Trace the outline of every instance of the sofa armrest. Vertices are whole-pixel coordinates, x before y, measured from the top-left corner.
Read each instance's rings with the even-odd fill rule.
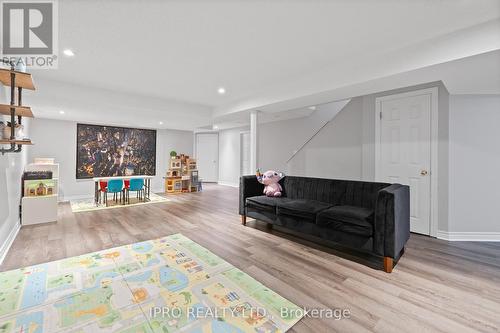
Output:
[[[374,223],[374,252],[382,256],[396,259],[399,254],[405,245],[410,236],[410,201],[409,186],[398,184],[393,184],[379,191],[376,203]]]
[[[246,212],[245,209],[245,204],[246,198],[254,196],[258,196],[263,195],[264,185],[258,182],[255,175],[248,176],[240,176],[239,193],[239,214],[244,216]]]

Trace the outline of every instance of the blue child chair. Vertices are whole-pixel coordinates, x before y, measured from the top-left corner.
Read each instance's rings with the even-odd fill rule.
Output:
[[[136,192],[137,196],[138,199],[141,200],[146,201],[144,190],[144,179],[140,178],[130,179],[130,185],[127,191],[127,199],[130,204],[130,197],[129,195],[131,191]]]
[[[113,179],[108,181],[107,191],[105,195],[105,198],[106,206],[108,206],[107,195],[109,193],[113,193],[113,199],[116,203],[116,200],[119,193],[120,203],[122,203],[122,194],[124,190],[124,186],[123,180],[119,179]],[[125,195],[123,195],[123,202],[125,199]]]

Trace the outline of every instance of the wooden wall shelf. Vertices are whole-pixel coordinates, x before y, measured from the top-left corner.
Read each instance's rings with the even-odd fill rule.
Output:
[[[34,144],[30,141],[32,140],[16,140],[0,139],[0,144],[8,144],[25,145],[32,145]]]
[[[17,116],[33,118],[34,116],[32,112],[30,107],[26,106],[13,106],[5,104],[0,104],[0,114],[6,115],[10,115],[11,113],[11,108],[15,108],[15,116]]]
[[[30,107],[23,106],[22,99],[22,95],[23,89],[35,90],[33,79],[31,74],[23,72],[15,71],[15,62],[4,59],[0,59],[0,63],[10,66],[10,69],[0,68],[0,83],[6,86],[10,87],[10,105],[0,104],[0,117],[3,121],[3,115],[9,116],[10,120],[10,128],[7,127],[10,133],[7,137],[11,138],[15,138],[15,128],[18,126],[22,126],[22,117],[34,117]],[[19,153],[24,145],[31,145],[33,144],[30,139],[26,139],[22,140],[18,139],[0,139],[0,153],[3,155],[7,153]],[[11,146],[6,149],[5,145]],[[5,132],[1,134],[4,136]]]
[[[11,86],[11,79],[10,74],[13,73],[15,74],[15,86],[21,88],[31,90],[35,90],[34,81],[33,83],[32,75],[28,73],[20,72],[7,69],[0,69],[0,81],[3,85],[7,86]]]

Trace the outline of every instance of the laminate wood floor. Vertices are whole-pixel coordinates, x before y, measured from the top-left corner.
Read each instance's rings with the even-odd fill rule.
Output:
[[[298,305],[313,308],[345,308],[350,310],[351,318],[341,320],[304,318],[290,332],[500,332],[500,243],[448,242],[412,234],[404,255],[391,275],[334,255],[329,249],[300,240],[275,229],[267,229],[264,223],[249,220],[246,227],[241,225],[237,210],[238,189],[209,184],[202,193],[169,196],[170,202],[73,214],[68,202],[60,204],[57,223],[22,228],[0,270],[8,270],[145,240],[152,239],[179,232],[202,245]]]

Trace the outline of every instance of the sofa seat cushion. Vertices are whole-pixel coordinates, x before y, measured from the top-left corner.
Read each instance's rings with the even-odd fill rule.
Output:
[[[277,215],[283,215],[290,216],[304,220],[314,223],[316,219],[316,215],[320,212],[333,206],[331,204],[313,200],[295,199],[290,199],[283,202],[277,202]]]
[[[263,195],[261,196],[250,197],[246,199],[246,203],[247,207],[249,207],[276,213],[276,207],[277,203],[291,200],[285,197],[268,197],[264,195]]]
[[[373,232],[373,221],[374,211],[371,209],[361,207],[349,206],[335,206],[319,213],[317,217],[317,225],[323,227],[329,228],[349,233],[365,236],[372,236]]]

